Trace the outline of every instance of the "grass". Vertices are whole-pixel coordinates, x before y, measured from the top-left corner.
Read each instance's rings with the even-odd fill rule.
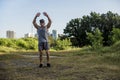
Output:
[[[59,56],[55,58],[51,58],[52,67],[50,68],[45,67],[40,69],[39,67],[38,69],[39,62],[38,58],[23,57],[24,54],[8,54],[0,55],[0,80],[119,80],[120,78],[120,60],[117,61],[113,59],[108,57],[108,55],[102,55],[104,56],[93,54],[91,53],[82,55],[78,55],[78,52],[80,53],[79,54],[83,54],[82,51],[73,51],[75,52],[65,52],[67,53],[57,52],[51,53],[52,56]],[[37,55],[33,53],[30,53],[26,55],[28,55],[32,54],[33,55]],[[44,61],[45,63],[45,59],[44,57]]]
[[[98,50],[92,50],[89,48],[85,47],[80,49],[67,51],[51,51],[51,56],[57,56],[53,58],[51,58],[51,62],[52,66],[51,68],[44,67],[42,68],[38,68],[39,63],[39,59],[36,57],[29,57],[30,55],[37,56],[37,52],[26,52],[12,53],[0,54],[0,80],[120,80],[120,43],[116,43],[116,44],[110,47],[106,47]],[[44,58],[43,60],[44,64],[46,62],[46,58]],[[28,57],[26,57],[23,55],[28,55]]]
[[[7,52],[5,53],[12,51],[17,51],[14,49],[9,47],[1,46],[0,47],[0,52]]]

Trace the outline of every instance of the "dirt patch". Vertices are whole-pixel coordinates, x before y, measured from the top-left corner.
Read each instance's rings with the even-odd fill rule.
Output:
[[[22,55],[23,57],[34,58],[39,58],[39,55]],[[61,58],[63,57],[54,56],[50,56],[50,58]],[[45,54],[43,57],[46,58]]]

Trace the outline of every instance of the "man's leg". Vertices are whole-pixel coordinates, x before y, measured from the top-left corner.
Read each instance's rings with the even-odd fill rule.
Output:
[[[49,50],[49,46],[48,42],[45,42],[44,45],[45,50],[47,58],[47,67],[50,67],[50,55]]]
[[[50,55],[49,50],[46,50],[47,60],[47,67],[51,67],[49,59],[50,59]]]
[[[50,55],[49,50],[46,50],[47,59],[47,63],[49,63],[49,61],[50,57],[49,59]]]
[[[39,67],[42,67],[43,66],[42,61],[42,55],[43,53],[41,49],[39,52],[39,57],[40,63]]]

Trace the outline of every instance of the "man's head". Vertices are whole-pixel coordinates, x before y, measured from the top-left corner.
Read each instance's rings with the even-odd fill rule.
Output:
[[[43,26],[45,26],[45,20],[43,19],[40,20],[40,25]]]

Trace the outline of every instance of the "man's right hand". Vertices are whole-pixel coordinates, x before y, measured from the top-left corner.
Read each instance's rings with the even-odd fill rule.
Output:
[[[36,17],[39,17],[40,16],[40,12],[39,11],[36,15]]]

